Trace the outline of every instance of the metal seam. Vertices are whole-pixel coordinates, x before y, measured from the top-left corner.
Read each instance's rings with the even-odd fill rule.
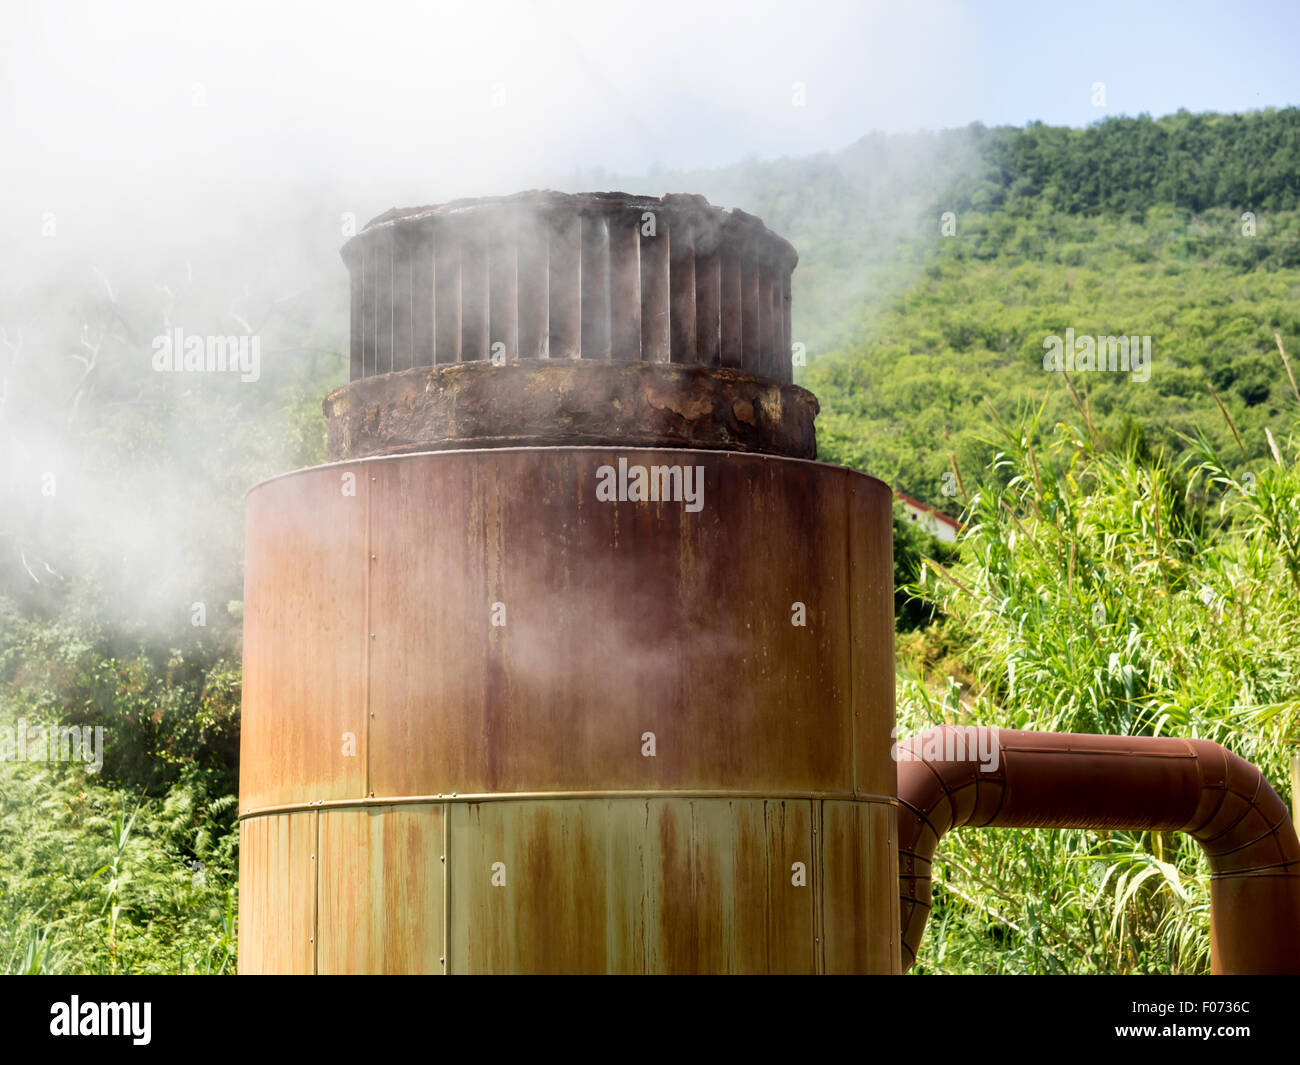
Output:
[[[899,801],[895,796],[830,792],[769,792],[711,790],[707,789],[667,791],[648,789],[574,792],[549,792],[453,793],[410,796],[388,796],[319,800],[254,808],[241,812],[237,819],[241,821],[255,817],[320,809],[341,809],[378,806],[527,801],[646,799],[695,799],[829,801],[843,801],[897,806]]]

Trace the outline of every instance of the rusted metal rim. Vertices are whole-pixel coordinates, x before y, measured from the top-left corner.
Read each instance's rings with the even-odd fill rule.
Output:
[[[697,448],[575,444],[567,445],[493,447],[478,447],[449,450],[422,450],[335,460],[317,465],[283,472],[254,483],[245,493],[245,498],[263,487],[285,479],[310,475],[317,471],[333,468],[341,470],[366,464],[410,459],[419,455],[449,459],[470,454],[496,454],[527,451],[550,452],[576,451],[656,455],[707,456],[716,459],[743,459],[804,464],[820,469],[838,470],[863,480],[880,484],[893,493],[881,479],[846,465],[782,455]]]
[[[616,362],[564,358],[523,360],[498,365],[482,362],[409,369],[356,380],[329,393],[322,404],[328,427],[328,456],[333,460],[414,451],[583,444],[679,447],[775,454],[806,459],[816,458],[815,418],[820,407],[815,396],[804,388],[737,369],[668,363]]]
[[[833,792],[785,792],[705,789],[687,790],[650,789],[573,792],[519,792],[368,797],[324,800],[285,804],[249,809],[238,814],[238,820],[320,809],[337,809],[451,803],[479,803],[517,801],[685,799],[715,799],[789,801],[843,801],[898,806],[898,800],[895,796]]]

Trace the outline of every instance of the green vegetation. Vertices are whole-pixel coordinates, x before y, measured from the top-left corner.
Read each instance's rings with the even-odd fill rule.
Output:
[[[1242,236],[1234,212],[1217,208],[1193,219],[1197,239],[1170,238],[1170,210],[1152,207],[1141,223],[1119,218],[1060,215],[1041,204],[1030,215],[958,215],[956,238],[935,237],[925,275],[883,314],[862,323],[851,342],[813,363],[802,382],[822,399],[818,426],[821,457],[874,472],[942,510],[941,480],[955,458],[964,479],[988,467],[986,400],[1004,414],[1046,398],[1045,425],[1069,416],[1073,402],[1060,374],[1044,370],[1045,338],[1067,336],[1151,336],[1149,380],[1110,371],[1072,374],[1073,387],[1087,397],[1093,423],[1104,439],[1119,446],[1134,438],[1176,454],[1186,450],[1179,433],[1204,432],[1220,449],[1233,442],[1210,388],[1230,411],[1248,447],[1242,463],[1258,464],[1268,456],[1264,428],[1276,424],[1290,389],[1281,371],[1274,335],[1300,336],[1300,267],[1278,265],[1300,247],[1300,215],[1293,211],[1272,218],[1251,238]]]
[[[900,729],[946,720],[999,726],[1211,737],[1261,765],[1281,792],[1296,731],[1300,598],[1300,411],[1275,338],[1300,351],[1300,110],[1110,120],[1084,130],[972,128],[906,137],[873,135],[841,152],[616,183],[648,192],[696,191],[755,213],[796,245],[795,336],[810,356],[798,379],[820,396],[820,457],[866,470],[968,523],[958,550],[945,550],[908,523],[895,519]],[[234,961],[242,492],[258,479],[323,457],[319,397],[345,378],[346,290],[331,242],[303,234],[312,212],[295,209],[277,235],[260,228],[210,263],[131,278],[59,279],[0,301],[11,474],[0,530],[0,721],[105,727],[103,770],[58,763],[0,764],[0,960],[9,972],[232,972]],[[1196,972],[1207,966],[1205,868],[1195,844],[1172,836],[991,831],[954,833],[939,850],[934,911],[919,965],[931,972]],[[260,385],[182,380],[148,372],[148,338],[178,320],[192,333],[230,333],[233,297],[265,344]],[[1151,375],[1045,371],[1044,339],[1074,333],[1152,337]],[[300,262],[264,260],[267,245],[299,250]],[[42,493],[41,470],[58,472],[58,493]]]
[[[944,721],[1052,731],[1185,736],[1214,740],[1254,762],[1278,785],[1285,780],[1300,714],[1300,443],[1295,436],[1251,479],[1242,479],[1203,437],[1195,440],[1195,464],[1179,465],[1129,449],[1109,450],[1075,426],[1058,425],[1038,451],[1039,423],[1033,415],[1001,435],[996,476],[972,498],[958,566],[929,565],[914,591],[948,615],[940,633],[911,641],[911,668],[900,683],[900,732]],[[1207,867],[1196,843],[1176,834],[962,830],[946,838],[936,864],[935,909],[918,964],[931,972],[1202,972],[1209,966]],[[960,664],[960,673],[934,658],[936,649]],[[1291,410],[1292,433],[1300,433],[1300,405]]]

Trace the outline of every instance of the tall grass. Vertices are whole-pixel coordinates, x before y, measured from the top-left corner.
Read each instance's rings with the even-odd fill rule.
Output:
[[[1192,457],[1178,464],[1145,452],[1139,440],[1112,449],[1098,441],[1086,405],[1079,405],[1082,427],[1060,424],[1044,429],[1032,411],[999,432],[997,455],[985,483],[1008,487],[970,496],[959,565],[927,564],[912,591],[947,616],[914,649],[899,678],[900,732],[946,721],[1051,731],[1199,737],[1214,740],[1259,765],[1283,797],[1300,708],[1300,453],[1293,435],[1267,464],[1219,455],[1202,434],[1191,438]],[[929,972],[1205,972],[1209,964],[1207,866],[1195,842],[1176,834],[963,830],[948,835],[937,855],[933,913],[917,968]],[[933,651],[945,647],[947,667]]]
[[[177,842],[193,838],[192,824],[211,811],[196,809],[187,785],[177,785],[164,801],[144,799],[101,786],[77,765],[0,763],[0,974],[229,973],[235,969],[235,901],[233,852],[221,845],[203,849],[206,869],[200,878]]]

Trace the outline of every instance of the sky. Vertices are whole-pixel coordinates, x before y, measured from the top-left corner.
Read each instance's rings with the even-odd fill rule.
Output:
[[[299,188],[333,189],[361,210],[557,184],[577,169],[626,174],[723,166],[747,157],[772,158],[839,149],[867,133],[1032,122],[1083,125],[1112,114],[1164,114],[1178,109],[1232,111],[1300,103],[1299,81],[1289,51],[1300,35],[1299,4],[957,2],[953,0],[808,0],[804,2],[665,0],[652,4],[549,0],[477,0],[473,3],[312,2],[143,0],[109,5],[61,0],[0,0],[0,211],[25,228],[43,211],[103,213],[111,205],[119,221],[227,212],[240,225],[247,197]]]

